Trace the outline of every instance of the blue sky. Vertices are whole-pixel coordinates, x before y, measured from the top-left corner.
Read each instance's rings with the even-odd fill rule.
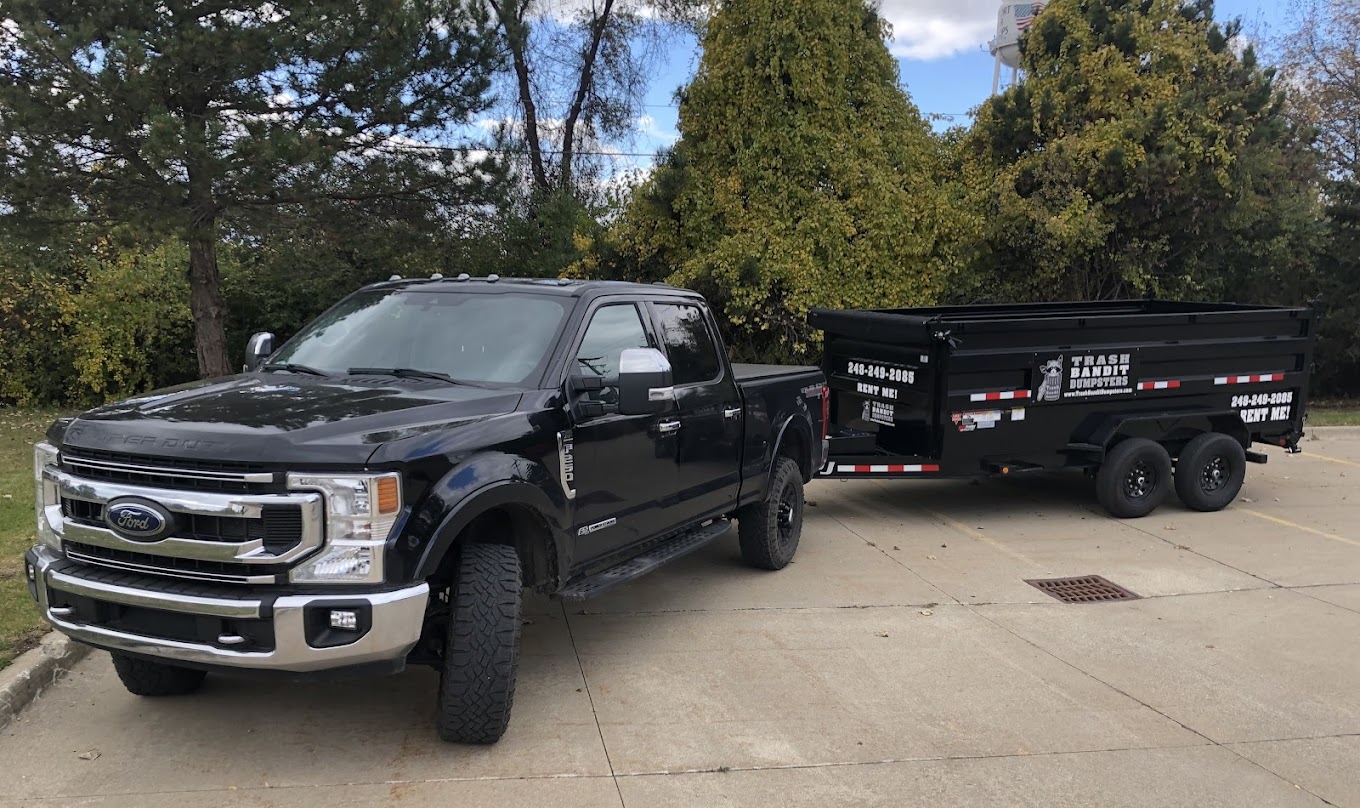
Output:
[[[1002,0],[882,0],[882,13],[894,26],[894,38],[890,46],[898,58],[902,80],[916,105],[924,112],[951,116],[954,123],[967,124],[967,112],[984,100],[991,91],[993,61],[985,46],[994,32],[996,11]],[[689,80],[699,60],[698,43],[691,37],[676,37],[651,83],[634,143],[615,144],[620,151],[650,155],[675,138],[676,113],[673,92]],[[1285,24],[1285,12],[1279,2],[1263,0],[1217,0],[1214,19],[1242,18],[1247,35],[1255,40]],[[643,155],[617,158],[620,169],[650,167],[651,159]],[[949,120],[936,122],[937,127],[948,126]]]

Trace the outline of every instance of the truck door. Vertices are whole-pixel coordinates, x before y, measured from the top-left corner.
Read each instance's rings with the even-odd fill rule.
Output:
[[[703,309],[693,303],[650,303],[657,332],[672,366],[678,428],[671,432],[680,501],[678,506],[677,523],[682,524],[719,515],[730,509],[738,494],[744,414],[740,393],[727,365],[718,353],[718,343]]]
[[[572,437],[573,486],[575,491],[573,527],[578,561],[590,561],[663,531],[672,517],[677,491],[673,433],[662,432],[662,423],[676,421],[675,413],[624,416],[615,412],[586,418],[577,414]],[[568,373],[617,380],[619,355],[626,348],[656,347],[637,302],[606,302],[589,313]],[[578,395],[607,404],[617,403],[616,387]]]

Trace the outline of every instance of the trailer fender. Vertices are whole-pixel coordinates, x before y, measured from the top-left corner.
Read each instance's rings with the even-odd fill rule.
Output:
[[[1230,436],[1246,449],[1251,444],[1250,433],[1239,413],[1233,410],[1215,411],[1143,413],[1132,415],[1108,415],[1096,416],[1079,426],[1067,448],[1069,454],[1086,455],[1096,463],[1103,462],[1106,453],[1117,443],[1128,438],[1147,438],[1164,446],[1174,458],[1194,436],[1208,432],[1218,432]]]

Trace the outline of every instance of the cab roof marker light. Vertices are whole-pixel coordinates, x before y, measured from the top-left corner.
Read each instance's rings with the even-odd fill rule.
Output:
[[[465,272],[459,274],[456,278],[456,280],[461,281],[465,281],[470,280],[471,276]]]
[[[494,283],[500,280],[500,275],[492,273],[494,274],[490,274],[486,277],[486,281]]]
[[[430,279],[433,280],[440,280],[444,278],[443,274],[438,272],[434,272],[436,273],[431,274]]]

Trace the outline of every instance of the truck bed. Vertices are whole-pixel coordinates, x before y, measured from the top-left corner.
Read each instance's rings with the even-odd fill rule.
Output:
[[[737,363],[733,362],[732,367],[734,378],[738,383],[758,381],[778,377],[791,376],[803,373],[817,373],[821,370],[814,366],[800,366],[771,364]]]

